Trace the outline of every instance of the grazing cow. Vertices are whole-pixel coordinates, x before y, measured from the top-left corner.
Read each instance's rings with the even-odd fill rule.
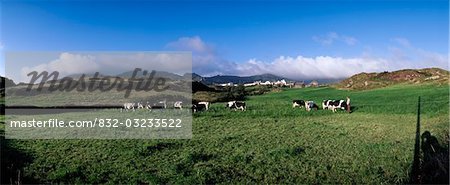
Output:
[[[129,112],[127,111],[132,109],[134,112],[135,108],[135,103],[124,103],[124,108],[127,112]]]
[[[299,107],[301,108],[305,106],[305,101],[303,100],[293,100],[292,103],[292,108]]]
[[[137,108],[139,109],[143,109],[144,107],[142,103],[140,102],[137,103]]]
[[[198,102],[198,104],[204,104],[207,111],[209,108],[209,104],[211,103],[207,102]]]
[[[323,110],[327,109],[331,109],[333,104],[335,100],[325,100],[322,102],[322,106]]]
[[[151,104],[150,102],[147,102],[146,108],[151,110],[152,109],[166,109],[167,107],[166,100],[162,101],[159,101],[161,102]]]
[[[206,110],[206,106],[205,104],[193,103],[191,108],[193,113],[202,111]]]
[[[152,107],[149,101],[147,101],[145,108],[151,110],[152,108]]]
[[[235,102],[235,105],[236,109],[244,111],[246,110],[246,103],[244,102],[239,101]]]
[[[228,103],[227,101],[226,107],[231,109],[231,108],[234,104],[236,101],[229,101]]]
[[[307,111],[311,111],[313,109],[318,110],[319,107],[316,105],[318,104],[316,104],[312,101],[306,101],[305,103],[305,107]]]
[[[177,109],[182,109],[182,101],[176,101],[174,104],[174,108]]]
[[[238,110],[240,110],[245,111],[246,109],[246,103],[242,101],[231,101],[227,103],[226,106],[227,107],[231,109]]]
[[[346,110],[347,108],[347,104],[346,100],[337,100],[332,103],[332,107],[331,108],[333,112],[337,112],[337,108],[338,109]]]
[[[156,105],[162,105],[165,110],[167,107],[166,100],[164,100],[157,103],[159,104]]]
[[[166,109],[167,107],[166,100],[162,101],[157,102],[159,103],[154,103],[152,107],[152,109]]]

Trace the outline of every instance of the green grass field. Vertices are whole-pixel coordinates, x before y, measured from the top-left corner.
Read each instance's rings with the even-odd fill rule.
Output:
[[[248,110],[244,112],[227,110],[222,102],[213,104],[210,111],[195,114],[193,122],[193,138],[189,140],[8,140],[2,139],[2,170],[12,163],[21,170],[21,178],[23,182],[61,183],[169,183],[173,184],[248,183],[318,183],[335,184],[339,183],[376,184],[407,183],[409,176],[413,157],[417,104],[417,97],[422,96],[422,131],[428,130],[439,139],[442,144],[448,145],[449,137],[449,86],[419,85],[398,85],[386,88],[363,91],[344,91],[328,88],[288,89],[282,92],[249,97],[247,101]],[[307,112],[303,109],[292,109],[291,104],[292,99],[313,100],[319,104],[324,99],[343,99],[350,95],[354,112],[350,114],[343,111],[336,113],[326,110]],[[106,110],[98,113],[117,114],[114,110]],[[84,113],[66,113],[60,116],[71,116]],[[10,175],[17,176],[17,171],[13,171]]]

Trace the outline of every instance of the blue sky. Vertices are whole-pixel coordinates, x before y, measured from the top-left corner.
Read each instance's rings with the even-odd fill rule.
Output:
[[[193,52],[193,71],[204,75],[226,74],[249,75],[268,72],[293,78],[343,78],[357,72],[391,70],[402,68],[437,67],[447,68],[449,32],[449,2],[444,0],[440,1],[327,1],[219,1],[131,1],[99,1],[95,2],[81,1],[1,1],[1,47],[4,52],[13,51],[165,51],[180,50]],[[331,74],[335,68],[345,68],[343,72]]]

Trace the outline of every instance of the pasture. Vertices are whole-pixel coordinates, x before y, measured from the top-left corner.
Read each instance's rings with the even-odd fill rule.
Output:
[[[166,183],[176,184],[223,183],[321,183],[332,184],[343,183],[372,184],[389,183],[406,183],[409,177],[413,158],[417,104],[417,97],[422,96],[422,131],[428,130],[437,137],[441,144],[448,145],[449,137],[449,86],[423,85],[398,85],[385,88],[362,91],[345,91],[328,88],[287,89],[283,91],[247,97],[247,111],[232,111],[225,109],[225,103],[213,103],[209,111],[194,114],[192,129],[193,137],[189,140],[166,139],[162,140],[2,140],[2,169],[12,164],[20,169],[22,182],[61,183]],[[314,100],[319,105],[323,99],[344,99],[350,95],[354,109],[352,114],[341,111],[334,113],[328,110],[323,110],[307,112],[303,109],[292,109],[292,99]],[[97,113],[104,115],[118,115],[117,110],[104,110]],[[62,117],[82,116],[89,113],[62,113]],[[9,176],[17,177],[17,171],[11,171]]]

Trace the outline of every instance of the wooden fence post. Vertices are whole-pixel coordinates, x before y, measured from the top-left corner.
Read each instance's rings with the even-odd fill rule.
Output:
[[[420,95],[418,98],[417,115],[416,131],[416,135],[414,149],[414,158],[412,167],[412,171],[410,179],[410,183],[415,184],[420,184],[421,182],[421,173],[420,154],[420,106],[421,102]]]

